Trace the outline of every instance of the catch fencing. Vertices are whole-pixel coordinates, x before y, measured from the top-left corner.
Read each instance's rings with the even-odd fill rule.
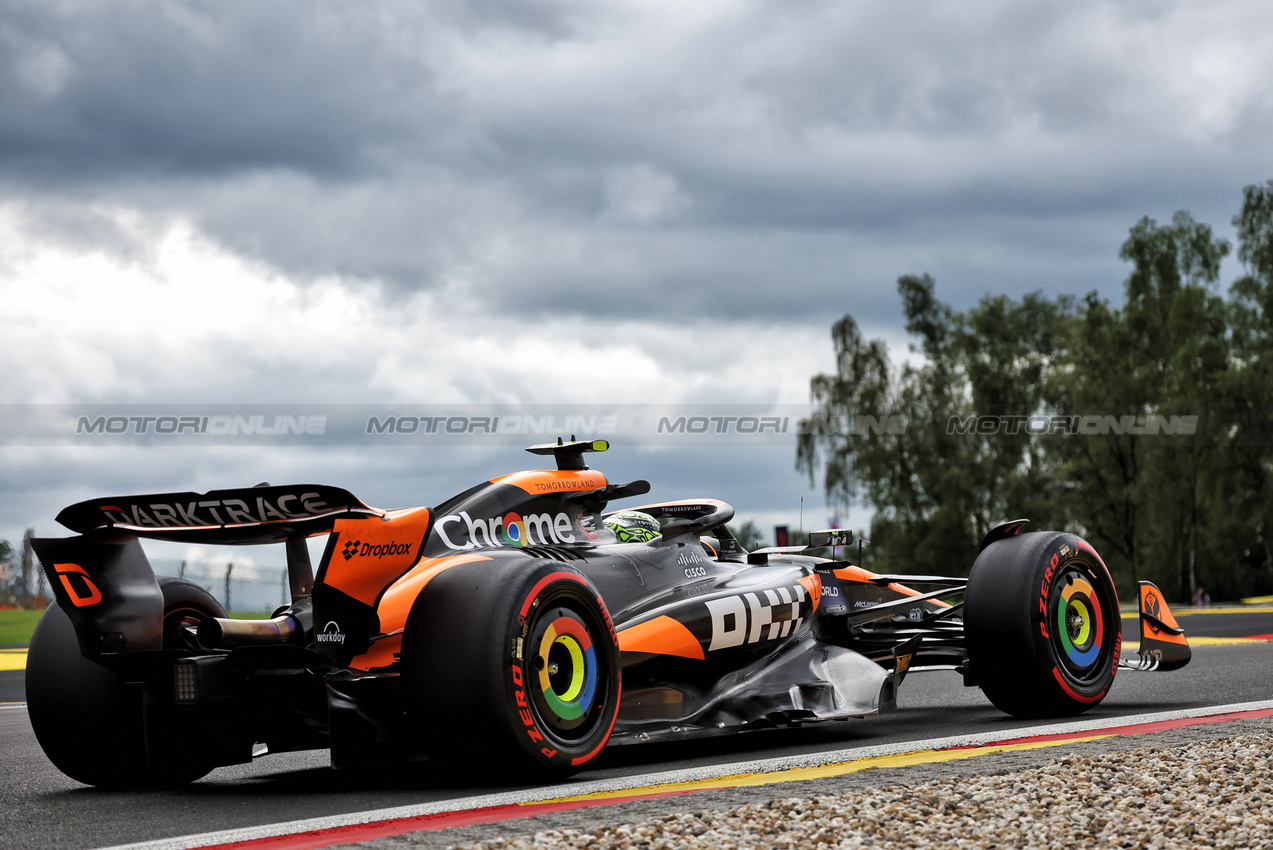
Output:
[[[286,565],[265,565],[240,561],[205,561],[170,559],[152,559],[152,567],[157,575],[180,577],[201,586],[210,593],[229,611],[244,612],[270,612],[289,602],[290,598]]]

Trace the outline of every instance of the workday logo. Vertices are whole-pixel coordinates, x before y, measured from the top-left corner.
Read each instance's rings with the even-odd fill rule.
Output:
[[[315,639],[316,643],[336,644],[343,645],[345,641],[345,637],[338,624],[334,621],[329,621],[322,630],[315,635]]]

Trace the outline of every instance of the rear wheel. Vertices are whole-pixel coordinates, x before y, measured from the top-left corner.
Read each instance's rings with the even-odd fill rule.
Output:
[[[142,737],[141,696],[127,692],[114,672],[82,656],[75,630],[68,616],[55,605],[40,618],[29,648],[25,679],[29,716],[38,741],[49,759],[61,772],[82,783],[107,787],[140,787],[185,784],[207,774],[211,768],[199,761],[158,769],[147,767]],[[195,624],[205,616],[225,616],[222,608],[212,596],[193,583],[161,576],[158,580],[164,599],[164,649],[186,649],[184,625]]]
[[[1093,548],[1079,537],[1059,532],[1035,532],[993,542],[979,555],[970,575],[965,604],[965,626],[972,679],[998,708],[1019,717],[1065,716],[1081,713],[1101,702],[1113,684],[1121,647],[1121,622],[1116,593],[1107,568]]]
[[[163,649],[185,649],[196,652],[203,652],[195,636],[199,622],[208,617],[226,618],[226,613],[220,602],[202,587],[183,579],[163,576],[157,578],[164,599],[163,636]]]
[[[500,769],[515,776],[548,779],[566,777],[596,760],[607,741],[617,715],[620,692],[619,650],[612,623],[596,588],[581,573],[562,565],[519,562],[462,564],[434,578],[415,602],[405,630],[402,653],[403,681],[410,709],[430,759],[458,768]]]

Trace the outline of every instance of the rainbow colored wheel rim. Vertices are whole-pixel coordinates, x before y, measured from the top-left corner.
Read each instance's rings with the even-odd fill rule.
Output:
[[[1064,663],[1073,671],[1080,673],[1087,671],[1099,661],[1104,643],[1105,627],[1101,601],[1091,582],[1077,572],[1069,571],[1062,576],[1059,584],[1060,590],[1054,597],[1054,625]]]
[[[586,626],[573,612],[565,608],[546,612],[541,622],[547,625],[538,627],[533,632],[531,661],[537,673],[537,688],[533,689],[535,699],[547,723],[561,730],[570,730],[584,723],[592,709],[598,681],[598,668],[594,645]]]

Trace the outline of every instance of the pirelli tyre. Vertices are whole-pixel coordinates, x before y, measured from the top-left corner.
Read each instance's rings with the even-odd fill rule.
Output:
[[[195,636],[199,623],[208,616],[222,618],[227,616],[221,603],[206,590],[195,583],[173,577],[157,577],[164,601],[163,644],[164,649],[186,649],[197,652],[203,651]]]
[[[1021,717],[1072,716],[1092,708],[1106,696],[1115,678],[1121,647],[1121,621],[1116,593],[1108,570],[1094,548],[1075,535],[1056,532],[1035,532],[994,541],[981,552],[972,569],[966,593],[965,618],[970,683],[979,685],[991,702],[1006,713]]]
[[[28,654],[25,679],[28,712],[37,739],[50,761],[67,776],[85,784],[107,787],[156,787],[185,784],[209,773],[211,766],[197,758],[182,759],[179,745],[166,751],[171,758],[163,768],[147,766],[144,746],[138,736],[140,703],[120,685],[119,677],[109,669],[83,657],[70,619],[58,606],[48,608],[37,625]],[[226,616],[222,606],[202,588],[181,579],[162,577],[157,579],[164,598],[164,649],[186,649],[183,625],[194,624],[204,616]]]
[[[416,599],[405,627],[401,658],[403,685],[413,723],[430,760],[490,777],[492,771],[533,779],[560,779],[584,768],[599,756],[613,730],[621,692],[619,649],[611,618],[596,588],[580,572],[562,564],[519,559],[458,565],[434,577]]]

